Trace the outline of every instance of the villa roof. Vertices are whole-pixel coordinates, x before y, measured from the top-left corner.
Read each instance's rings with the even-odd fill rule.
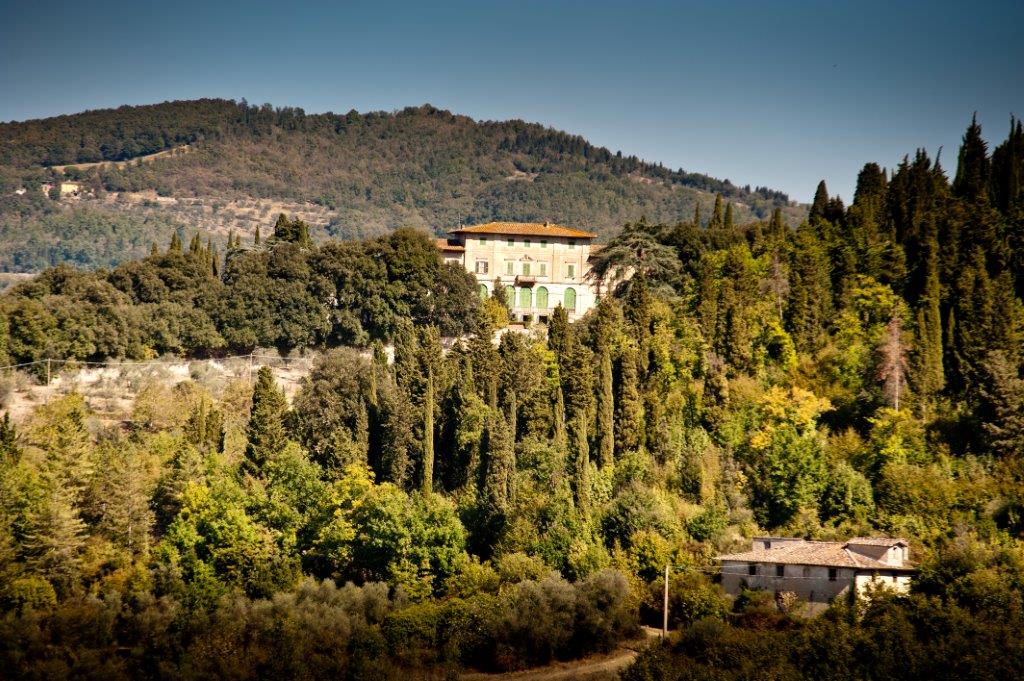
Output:
[[[846,542],[792,541],[781,543],[769,549],[759,548],[744,552],[717,556],[717,560],[758,563],[808,565],[891,571],[914,571],[911,567],[890,565],[850,550]]]
[[[542,236],[572,238],[592,238],[597,237],[595,233],[574,228],[550,223],[496,222],[492,222],[483,224],[461,227],[449,233],[454,234],[488,234],[526,236]]]

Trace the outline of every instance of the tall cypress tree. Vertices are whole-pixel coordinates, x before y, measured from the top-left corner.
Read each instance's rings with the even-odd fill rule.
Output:
[[[251,414],[247,430],[246,469],[254,475],[259,474],[267,460],[285,447],[287,440],[284,424],[284,415],[287,409],[287,403],[283,393],[278,389],[270,367],[264,366],[259,369],[253,393]]]
[[[959,152],[957,172],[952,186],[953,194],[970,202],[987,202],[988,196],[990,167],[986,143],[982,137],[981,127],[977,122],[975,114],[963,138]]]
[[[817,187],[809,213],[808,218],[812,222],[816,219],[825,219],[828,211],[829,197],[827,187],[825,181],[821,180]]]
[[[723,211],[722,198],[721,194],[717,194],[716,197],[714,206],[712,216],[708,224],[708,229],[721,229],[724,225],[724,215]]]
[[[638,450],[644,440],[644,411],[639,382],[637,350],[632,343],[626,343],[620,353],[618,390],[615,414],[615,450],[618,456]]]
[[[731,230],[734,226],[733,207],[732,203],[728,202],[725,208],[724,225],[725,229]]]
[[[615,441],[614,430],[614,414],[613,377],[611,351],[606,342],[600,350],[597,401],[597,440],[598,452],[597,459],[600,466],[605,467],[612,464],[614,460]]]
[[[943,363],[943,348],[942,323],[940,310],[941,294],[939,274],[939,246],[933,223],[925,245],[926,261],[926,275],[924,288],[917,314],[917,323],[919,339],[918,368],[917,386],[922,396],[934,396],[943,389],[945,382]]]

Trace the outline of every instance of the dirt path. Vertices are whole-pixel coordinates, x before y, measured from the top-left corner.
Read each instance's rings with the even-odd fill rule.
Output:
[[[625,643],[615,652],[591,656],[583,659],[569,662],[558,662],[542,667],[522,671],[492,674],[484,673],[468,673],[460,676],[460,681],[569,681],[611,681],[618,678],[618,673],[631,664],[637,656],[638,652],[660,636],[660,630],[644,627],[643,637]]]

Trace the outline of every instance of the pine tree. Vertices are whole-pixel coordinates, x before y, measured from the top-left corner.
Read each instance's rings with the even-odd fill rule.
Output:
[[[1015,362],[1009,358],[1005,352],[997,350],[990,353],[984,363],[984,374],[985,380],[981,382],[979,408],[986,442],[993,452],[1000,457],[1020,456],[1024,451],[1024,381]]]
[[[270,367],[264,366],[259,369],[253,393],[251,414],[247,430],[246,467],[251,474],[258,475],[269,458],[282,451],[286,444],[287,438],[284,426],[284,415],[287,409],[287,403],[283,394],[277,387]]]

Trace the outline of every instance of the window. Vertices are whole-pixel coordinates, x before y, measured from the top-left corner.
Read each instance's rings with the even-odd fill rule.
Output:
[[[748,574],[752,576],[757,575],[757,565],[753,563],[752,563],[748,565]]]
[[[547,263],[539,263],[539,276],[547,276]]]
[[[811,574],[811,571],[809,566],[803,566],[802,571],[802,577],[805,578],[810,578]]]
[[[487,260],[476,260],[475,271],[478,274],[487,274],[489,269],[489,264]]]
[[[507,245],[508,247],[512,247],[516,244],[514,238],[510,237],[507,240]]]
[[[775,569],[776,577],[784,577],[785,575],[785,569],[784,565],[780,564],[778,564]]]
[[[488,288],[486,284],[479,284],[479,295],[482,300],[487,298],[489,294]]]
[[[547,248],[548,243],[547,240],[541,240],[540,243],[540,248]]]
[[[828,577],[829,581],[836,581],[837,579],[837,569],[835,568],[829,568],[828,571]]]
[[[519,303],[521,308],[525,308],[527,309],[532,308],[532,293],[531,289],[527,288],[521,288],[520,291]]]
[[[567,274],[567,278],[570,280],[574,279],[575,275],[575,264],[568,264],[566,270]]]
[[[479,240],[479,244],[481,245],[485,245],[487,242],[487,238],[485,237],[480,237]]]
[[[574,249],[576,244],[576,240],[571,239],[567,242],[569,250],[570,249]]]
[[[765,541],[764,544],[764,549],[771,549],[771,541]]]
[[[506,265],[506,274],[511,275],[515,274],[514,273],[514,262],[512,261],[507,261]]]
[[[524,246],[525,248],[529,248],[531,245],[531,240],[529,239],[525,239],[524,242]]]
[[[564,294],[564,307],[569,311],[576,311],[576,293],[574,289],[568,287]]]
[[[536,301],[536,305],[538,309],[548,309],[548,291],[546,287],[540,286],[537,290]]]
[[[515,302],[514,287],[510,285],[506,285],[504,289],[505,298],[506,302],[509,307],[513,307]]]
[[[531,267],[530,263],[528,263],[524,262],[522,266],[522,274],[525,276],[530,276],[531,268]]]

